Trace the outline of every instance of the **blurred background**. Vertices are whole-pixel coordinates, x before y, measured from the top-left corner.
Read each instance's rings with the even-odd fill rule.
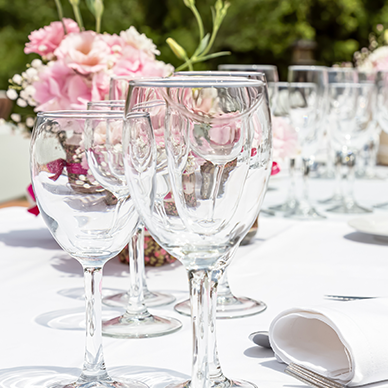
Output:
[[[231,51],[232,55],[197,65],[195,69],[215,69],[218,63],[231,63],[274,64],[278,66],[281,79],[285,79],[288,65],[298,63],[329,65],[345,61],[352,61],[354,52],[369,44],[368,39],[370,33],[376,31],[376,25],[381,24],[388,28],[388,0],[230,0],[231,5],[219,33],[212,51]],[[165,42],[169,36],[184,44],[188,51],[197,47],[197,25],[192,13],[181,0],[105,0],[104,4],[105,8],[101,30],[110,33],[117,33],[132,25],[152,39],[161,52],[159,59],[176,66],[180,64]],[[16,0],[12,1],[0,0],[0,90],[7,90],[10,77],[25,70],[25,64],[31,62],[35,54],[26,55],[23,51],[29,33],[46,25],[58,18],[54,0]],[[214,5],[215,0],[197,0],[196,5],[203,18],[205,29],[211,30],[211,17],[210,6]],[[94,19],[82,0],[81,7],[86,29],[94,29]],[[73,13],[69,1],[62,1],[65,17],[73,18]]]
[[[231,4],[211,52],[232,51],[230,55],[194,65],[197,70],[216,69],[218,64],[225,63],[256,64],[275,64],[278,68],[280,80],[286,80],[288,66],[292,64],[313,64],[330,66],[344,62],[352,62],[354,52],[368,46],[370,34],[376,33],[377,25],[388,28],[388,0],[229,0]],[[166,38],[171,37],[184,46],[190,55],[198,45],[198,32],[196,20],[182,0],[104,0],[105,9],[101,29],[109,33],[118,33],[132,25],[154,41],[161,53],[158,59],[176,66],[181,64],[166,43]],[[8,89],[8,81],[13,75],[22,73],[37,55],[33,54],[26,55],[23,50],[30,33],[58,19],[55,0],[0,0],[0,97],[4,102],[0,111],[0,120],[9,118],[13,102],[6,99],[4,91]],[[28,162],[28,137],[10,138],[11,128],[0,124],[0,165],[9,167],[1,169],[0,203],[25,193],[25,186],[29,181]],[[212,20],[210,7],[214,6],[215,0],[197,0],[196,5],[203,19],[206,32],[212,31]],[[81,1],[80,7],[86,29],[94,29],[95,23],[94,18],[87,8],[85,1]],[[61,1],[65,17],[75,18],[69,1]],[[20,108],[15,106],[13,111],[17,112]],[[18,179],[10,179],[17,174]]]

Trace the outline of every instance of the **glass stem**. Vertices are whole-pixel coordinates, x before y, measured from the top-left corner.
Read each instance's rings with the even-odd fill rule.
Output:
[[[346,206],[352,206],[355,202],[354,197],[354,193],[355,171],[355,166],[356,158],[354,153],[352,152],[348,152],[345,156],[345,164],[347,165],[348,169],[348,173],[346,174],[346,178],[344,192],[344,199]]]
[[[343,199],[343,195],[341,187],[342,177],[342,153],[340,152],[336,152],[335,157],[334,166],[335,164],[335,182],[334,193],[333,198],[339,200]]]
[[[220,297],[227,297],[232,296],[232,293],[231,293],[229,284],[228,279],[227,270],[225,270],[219,281],[218,286],[218,290],[217,295]]]
[[[224,375],[222,371],[218,356],[217,340],[216,335],[216,321],[217,299],[217,287],[224,281],[225,290],[233,297],[232,293],[230,291],[225,269],[223,272],[218,270],[211,273],[210,296],[209,316],[210,320],[208,328],[209,334],[208,333],[209,349],[209,372],[211,384],[212,387],[218,387],[227,386],[226,382],[229,380]]]
[[[211,291],[211,272],[204,269],[198,270],[189,270],[188,273],[190,288],[191,318],[193,330],[193,347],[192,370],[190,386],[196,388],[208,388],[210,379],[209,362],[209,327],[215,327],[215,314],[211,313],[215,302],[211,298],[216,299]]]
[[[290,159],[289,162],[289,178],[290,182],[288,196],[287,202],[291,204],[292,208],[293,207],[295,206],[296,198],[296,190],[295,171],[295,159]]]
[[[129,297],[126,315],[135,315],[137,316],[142,314],[149,315],[146,307],[144,303],[143,284],[143,279],[145,270],[144,267],[144,227],[142,223],[139,223],[134,233],[128,246],[129,248],[129,271],[130,285],[128,293]]]
[[[110,379],[106,371],[103,354],[102,339],[102,303],[101,299],[102,277],[102,267],[91,267],[83,266],[84,274],[86,310],[86,344],[84,362],[82,373],[78,380],[82,382],[109,380]]]
[[[309,196],[309,184],[310,164],[310,159],[304,159],[302,160],[303,164],[303,187],[302,198],[304,202],[308,204],[310,203]]]

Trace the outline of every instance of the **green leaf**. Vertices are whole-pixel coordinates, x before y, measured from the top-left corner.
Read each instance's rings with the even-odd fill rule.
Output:
[[[196,51],[196,55],[199,55],[204,51],[208,44],[210,37],[210,33],[207,33],[201,41]]]
[[[86,3],[88,8],[92,14],[96,17],[95,0],[86,0]]]

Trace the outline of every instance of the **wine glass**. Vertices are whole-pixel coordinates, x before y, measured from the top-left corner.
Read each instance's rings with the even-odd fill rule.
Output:
[[[292,125],[295,127],[298,135],[298,142],[300,146],[300,154],[296,158],[296,164],[301,166],[303,176],[302,185],[296,189],[301,188],[302,192],[297,201],[295,207],[284,216],[304,220],[325,218],[311,205],[308,185],[310,169],[311,165],[314,161],[314,156],[318,149],[323,133],[323,125],[326,117],[327,107],[327,90],[328,76],[326,67],[314,66],[290,66],[288,70],[289,94],[290,116]]]
[[[382,179],[377,173],[376,169],[378,149],[379,148],[381,128],[377,121],[376,109],[373,109],[371,120],[369,124],[370,128],[370,135],[363,147],[360,155],[362,160],[362,164],[356,174],[364,179]],[[375,86],[373,95],[374,101],[374,107],[377,103],[377,96],[376,77],[377,73],[374,71],[363,71],[357,70],[359,83],[369,83]]]
[[[90,388],[94,387],[115,388],[147,388],[144,384],[136,382],[117,381],[109,376],[105,367],[102,344],[101,297],[102,269],[105,263],[119,253],[125,245],[138,222],[138,216],[130,197],[118,198],[110,191],[101,187],[90,172],[84,149],[85,132],[91,127],[105,125],[109,122],[122,122],[122,114],[113,111],[107,113],[92,111],[55,111],[38,113],[31,141],[31,174],[33,187],[40,212],[51,233],[60,246],[83,266],[85,285],[86,315],[86,345],[84,363],[81,375],[75,382],[59,382],[50,388]]]
[[[144,239],[144,224],[140,221],[132,235],[129,244],[130,287],[127,294],[126,311],[123,315],[104,322],[102,328],[103,335],[118,338],[140,338],[160,336],[174,332],[182,326],[181,322],[175,319],[151,315],[145,306],[143,292],[144,255],[143,251]],[[130,196],[123,166],[121,135],[123,122],[123,111],[119,111],[122,119],[121,121],[107,121],[105,125],[89,126],[85,134],[84,142],[88,164],[95,178],[100,185],[114,194],[116,198],[124,200]],[[126,120],[135,126],[151,126],[149,113],[129,113]]]
[[[228,279],[228,269],[226,269],[218,284],[217,295],[217,302],[216,317],[221,319],[238,318],[257,314],[264,311],[267,307],[264,302],[252,299],[244,296],[240,297],[234,296],[231,290]],[[260,80],[267,88],[267,81],[264,73],[257,71],[182,71],[174,73],[174,76],[187,76],[216,77],[241,77]],[[190,316],[190,299],[178,303],[173,307],[176,311],[184,315]],[[269,103],[268,93],[266,89],[265,93],[268,103]]]
[[[161,111],[158,119],[164,121],[164,135],[159,131],[140,130],[126,122],[123,132],[124,164],[132,198],[149,231],[160,245],[181,261],[188,271],[193,331],[193,356],[192,375],[190,385],[194,387],[204,386],[253,387],[250,382],[229,380],[223,375],[219,361],[216,343],[216,314],[217,284],[223,272],[241,241],[257,218],[266,190],[272,166],[271,131],[269,123],[262,121],[269,116],[269,109],[265,96],[265,86],[262,81],[230,77],[175,77],[167,79],[131,80],[126,105],[126,114],[135,106],[161,98],[166,99],[165,112]],[[178,387],[187,386],[187,381]]]
[[[110,80],[109,95],[109,100],[125,100],[127,96],[128,84],[128,82],[134,78],[133,76],[111,76]]]
[[[276,103],[278,90],[277,85],[279,81],[278,71],[276,65],[251,64],[221,64],[218,66],[218,70],[227,71],[236,71],[259,72],[264,73],[268,84],[270,107],[272,111],[275,109],[275,105]]]
[[[292,127],[290,111],[290,99],[289,92],[290,86],[288,82],[278,82],[277,84],[278,92],[277,96],[277,100],[275,104],[275,108],[272,112],[273,124],[275,120],[282,120],[284,123],[284,125],[288,125]],[[295,160],[297,155],[296,153],[285,159],[289,167],[289,181],[287,193],[287,197],[285,202],[278,205],[268,207],[272,210],[281,212],[286,213],[292,212],[297,205],[295,173]],[[297,147],[295,151],[297,152]]]
[[[379,126],[384,132],[388,133],[388,71],[381,70],[377,72],[376,77],[376,106],[376,114],[377,122]],[[374,207],[384,210],[388,210],[388,201],[380,204],[374,205]]]
[[[144,225],[141,222],[136,230],[137,236],[131,236],[138,242],[135,244],[140,244],[143,240],[143,245],[139,246],[139,250],[135,251],[131,250],[131,252],[143,256],[143,259],[138,259],[138,275],[142,277],[143,296],[142,296],[144,304],[148,307],[154,307],[166,305],[174,302],[176,299],[174,295],[157,291],[150,291],[147,285],[144,264]],[[124,112],[125,100],[105,100],[101,101],[93,101],[87,103],[87,110],[117,110]],[[130,290],[134,288],[131,285],[129,290],[125,292],[120,292],[116,294],[110,295],[103,298],[103,304],[113,307],[122,307],[127,308],[130,301]],[[120,90],[127,92],[128,87],[128,81],[123,81],[120,76]],[[135,284],[139,285],[140,280],[134,277]],[[114,82],[112,87],[115,91],[116,89]],[[128,249],[131,249],[131,242]],[[131,267],[131,263],[129,263],[129,267]]]
[[[337,180],[340,184],[340,203],[327,211],[338,213],[348,213],[355,214],[372,212],[371,210],[358,205],[354,197],[354,186],[356,155],[363,146],[373,130],[373,111],[375,103],[375,88],[374,83],[366,82],[359,83],[357,70],[349,68],[331,68],[329,71],[329,113],[328,115],[330,132],[329,130],[330,139],[333,149],[336,151],[338,160],[336,170]],[[342,178],[342,165],[348,166],[345,183]]]

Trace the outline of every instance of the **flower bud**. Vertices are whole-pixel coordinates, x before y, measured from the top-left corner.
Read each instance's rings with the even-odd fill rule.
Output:
[[[169,37],[166,41],[169,46],[176,56],[180,59],[185,60],[187,59],[187,55],[186,52],[183,47],[178,44],[174,39],[170,38]]]

